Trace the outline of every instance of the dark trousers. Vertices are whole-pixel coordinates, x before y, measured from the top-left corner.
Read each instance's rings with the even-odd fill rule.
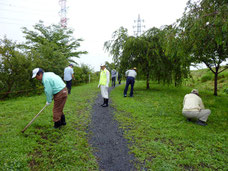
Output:
[[[127,95],[127,93],[129,85],[131,85],[130,97],[131,96],[133,96],[133,90],[135,81],[134,77],[127,77],[126,84],[124,91],[124,95]]]
[[[112,77],[112,86],[115,87],[115,85],[116,77]]]
[[[71,92],[71,90],[72,80],[68,81],[66,81],[66,86],[68,90],[68,94],[72,93]]]

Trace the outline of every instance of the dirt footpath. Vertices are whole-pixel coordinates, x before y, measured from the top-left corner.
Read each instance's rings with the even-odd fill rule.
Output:
[[[97,97],[93,106],[92,113],[92,120],[89,126],[89,131],[91,131],[91,135],[89,141],[89,142],[95,150],[94,149],[94,154],[97,158],[99,165],[99,170],[112,171],[126,171],[135,170],[132,163],[129,161],[133,161],[134,159],[133,155],[128,154],[129,150],[127,146],[127,140],[123,136],[123,131],[118,128],[118,122],[113,118],[114,114],[114,108],[110,107],[111,101],[109,98],[109,107],[105,107],[99,106],[103,103],[103,99],[99,93]],[[109,92],[112,90],[109,88]]]

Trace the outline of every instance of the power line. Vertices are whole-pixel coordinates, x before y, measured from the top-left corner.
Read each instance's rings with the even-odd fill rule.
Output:
[[[35,14],[35,15],[41,15],[41,13],[40,12],[35,12],[35,11],[25,11],[23,10],[23,11],[22,10],[21,11],[20,10],[12,10],[12,9],[0,9],[0,11],[8,11],[8,12],[14,12],[14,13],[25,13],[25,14],[28,14],[29,13],[30,16],[31,14],[34,15]],[[53,14],[52,16],[54,16]],[[51,16],[49,15],[49,16]],[[33,14],[32,13],[33,13]]]
[[[4,22],[0,21],[0,23],[5,24],[11,24],[18,25],[22,25],[22,23],[18,23],[10,22]],[[28,23],[26,24],[27,23],[23,23],[23,25],[28,25]]]
[[[29,7],[29,8],[25,6],[19,6],[10,4],[2,3],[0,0],[0,4],[4,5],[6,7],[13,8],[17,8],[18,9],[19,8],[23,10],[26,9],[27,10],[36,11],[49,13],[56,12],[54,11],[50,11],[50,9],[47,10],[49,11],[43,10],[32,8]]]
[[[16,18],[12,18],[0,17],[0,19],[9,20],[21,21],[25,21],[26,20]]]

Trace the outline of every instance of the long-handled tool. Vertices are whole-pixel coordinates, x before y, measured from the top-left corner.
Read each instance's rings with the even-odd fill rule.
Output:
[[[21,132],[24,133],[24,132],[32,123],[40,114],[46,107],[48,105],[46,104],[35,117],[31,120]]]

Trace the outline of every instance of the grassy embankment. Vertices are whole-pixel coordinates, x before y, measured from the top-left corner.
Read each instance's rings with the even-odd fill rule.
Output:
[[[66,116],[67,125],[60,129],[54,129],[52,119],[52,110],[53,104],[47,107],[27,130],[22,135],[21,131],[38,112],[42,109],[46,102],[46,98],[44,94],[38,96],[18,98],[0,102],[0,170],[97,170],[98,166],[95,158],[92,154],[92,150],[87,141],[88,135],[86,132],[90,118],[91,105],[99,90],[95,84],[91,84],[72,88],[72,94],[68,98],[64,111]]]
[[[228,170],[227,162],[228,164],[228,136],[227,132],[228,128],[228,95],[224,93],[219,92],[219,96],[213,96],[213,86],[207,86],[210,91],[204,90],[205,82],[198,83],[201,81],[200,76],[197,76],[199,80],[194,82],[194,87],[185,87],[185,86],[177,88],[170,86],[165,86],[156,84],[152,84],[150,89],[146,90],[145,82],[136,81],[135,88],[135,93],[133,98],[129,97],[124,98],[123,95],[124,85],[117,87],[112,91],[111,96],[113,102],[113,106],[117,109],[115,117],[119,121],[120,125],[125,131],[124,135],[131,143],[129,146],[131,153],[133,153],[137,159],[136,167],[140,170],[144,168],[151,170]],[[205,107],[211,109],[212,113],[209,117],[207,126],[203,127],[198,125],[193,122],[187,122],[181,113],[184,95],[190,92],[192,88],[199,88]],[[224,83],[227,85],[227,81],[221,81]]]
[[[206,90],[211,91],[212,94],[214,90],[214,74],[208,69],[199,69],[201,70],[197,70],[191,71],[192,78],[186,80],[182,83],[186,86],[195,87],[200,90]],[[218,75],[218,95],[223,94],[228,94],[228,69]],[[224,67],[221,67],[221,69],[224,69]]]

